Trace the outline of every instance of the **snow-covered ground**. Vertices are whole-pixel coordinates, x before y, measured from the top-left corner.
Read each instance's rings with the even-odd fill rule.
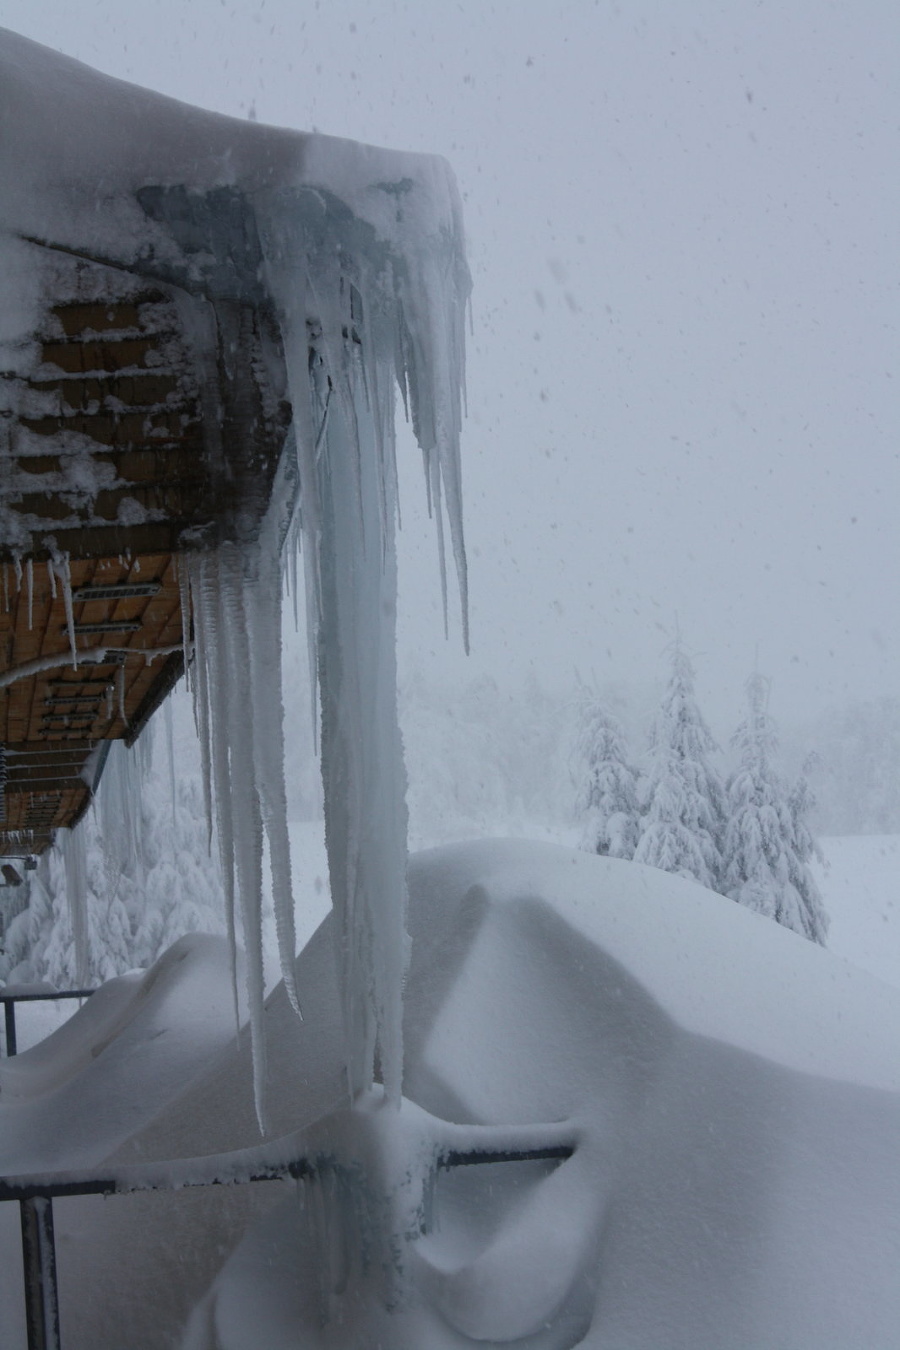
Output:
[[[354,1111],[346,1102],[332,919],[309,942],[295,968],[306,1017],[298,1023],[281,985],[270,999],[265,1019],[270,1137],[301,1131],[293,1145],[314,1169],[301,1194],[282,1185],[59,1203],[57,1219],[67,1350],[127,1344],[133,1350],[280,1350],[381,1344],[395,1350],[446,1350],[517,1343],[543,1350],[626,1345],[638,1350],[753,1350],[781,1344],[795,1350],[895,1349],[900,1302],[897,1280],[900,1084],[894,1047],[900,1032],[900,994],[744,907],[659,870],[537,842],[488,841],[419,853],[410,868],[412,960],[406,993],[406,1094],[400,1112],[384,1109],[378,1088]],[[59,1036],[0,1072],[0,1138],[6,1138],[8,1170],[140,1164],[255,1144],[259,1138],[251,1085],[249,1037],[232,1040],[225,942],[191,936],[147,974],[110,984]],[[0,1215],[0,1344],[21,1347],[16,1214]],[[294,832],[298,889],[308,888],[307,926],[325,902],[320,834]],[[876,913],[889,887],[888,850],[875,851],[883,885],[866,889]],[[195,1054],[192,1005],[209,1033]],[[842,891],[852,914],[853,880]],[[188,1340],[178,1336],[193,1306]]]
[[[827,948],[896,987],[900,987],[900,835],[866,835],[821,840],[824,863],[815,866],[815,873],[831,920]]]

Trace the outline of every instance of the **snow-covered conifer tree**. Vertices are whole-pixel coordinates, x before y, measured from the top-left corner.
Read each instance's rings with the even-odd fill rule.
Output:
[[[825,946],[829,919],[822,898],[808,865],[813,858],[824,861],[821,850],[809,827],[808,820],[816,804],[805,766],[789,795],[789,804],[793,826],[793,847],[788,856],[791,883],[802,901],[801,913],[810,938]]]
[[[639,835],[640,810],[637,787],[637,771],[628,761],[623,728],[594,692],[584,690],[580,702],[578,735],[575,752],[576,771],[580,786],[575,810],[583,822],[582,849],[599,854],[626,859],[633,858]]]
[[[114,741],[94,805],[73,832],[61,831],[59,843],[42,856],[36,871],[27,873],[28,905],[4,925],[0,981],[47,981],[59,988],[94,985],[134,967],[149,967],[168,946],[187,931],[221,931],[221,876],[215,856],[210,853],[199,756],[190,702],[183,688],[172,695],[162,715],[178,717],[178,755],[175,763],[174,736],[169,735],[167,762],[153,763],[150,751],[154,729],[152,722],[134,749]]]
[[[729,819],[725,837],[724,892],[735,900],[824,946],[828,920],[821,898],[808,865],[817,848],[806,822],[812,801],[805,774],[789,792],[771,762],[778,743],[774,724],[767,711],[768,684],[760,675],[754,674],[747,683],[748,711],[732,741],[739,754],[739,764],[728,780]]]
[[[694,674],[692,664],[679,639],[672,646],[672,668],[664,698],[651,733],[649,774],[644,793],[645,811],[633,860],[693,879],[712,890],[720,890],[722,865],[720,848],[724,825],[724,791],[718,774],[709,757],[718,749],[694,699]]]

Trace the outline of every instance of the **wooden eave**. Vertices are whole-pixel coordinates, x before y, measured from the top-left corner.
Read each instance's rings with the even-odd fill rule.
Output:
[[[190,550],[253,537],[268,503],[291,416],[277,375],[281,352],[277,326],[258,303],[186,295],[179,287],[84,260],[37,249],[47,300],[27,369],[0,373],[0,679],[14,677],[0,692],[0,739],[7,771],[0,815],[0,858],[39,853],[50,844],[55,830],[75,823],[89,803],[109,740],[133,738],[183,670],[183,620],[176,560]],[[63,577],[68,568],[73,623],[67,620]],[[27,674],[34,662],[53,665]]]
[[[0,650],[4,674],[11,675],[35,662],[48,667],[15,679],[0,691],[0,737],[5,753],[4,813],[0,823],[0,856],[38,853],[50,844],[54,829],[73,823],[85,809],[100,773],[103,742],[124,737],[129,743],[183,670],[181,605],[175,558],[168,554],[69,561],[73,624],[68,623],[62,583],[50,563],[34,563],[18,580],[11,565],[4,564],[5,599],[0,619]],[[122,586],[137,586],[138,595],[114,596]],[[91,590],[109,598],[90,598]],[[148,659],[147,652],[163,653]],[[72,635],[77,655],[73,661]]]

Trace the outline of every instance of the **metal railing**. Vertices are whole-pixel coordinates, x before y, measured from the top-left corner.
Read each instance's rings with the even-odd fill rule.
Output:
[[[234,1154],[225,1154],[178,1162],[124,1167],[108,1175],[87,1172],[32,1174],[0,1179],[0,1202],[18,1201],[20,1209],[27,1349],[32,1350],[62,1350],[53,1211],[54,1198],[95,1195],[110,1196],[139,1192],[182,1189],[186,1187],[237,1184],[308,1176],[310,1168],[304,1157],[286,1157],[273,1151],[268,1159],[262,1149],[250,1150]]]
[[[127,1165],[104,1172],[80,1171],[36,1173],[0,1178],[0,1203],[16,1201],[20,1207],[27,1350],[62,1350],[53,1210],[53,1199],[93,1195],[111,1196],[150,1191],[172,1191],[202,1186],[231,1185],[311,1177],[331,1160],[309,1156],[309,1139],[302,1131],[259,1146],[190,1159]],[[437,1146],[432,1165],[435,1171],[473,1165],[509,1162],[564,1161],[574,1155],[575,1143],[569,1126],[538,1127],[540,1139],[531,1127],[509,1128],[505,1143],[495,1134],[489,1141],[483,1127],[446,1127],[449,1137]],[[2,994],[5,1016],[7,1056],[17,1054],[15,1010],[16,1003],[88,998],[95,990],[85,989],[40,993]],[[472,1142],[472,1135],[482,1135],[483,1143]]]
[[[20,1198],[20,1212],[28,1350],[49,1350],[60,1345],[54,1232],[53,1225],[52,1199],[43,1193]],[[7,1058],[18,1055],[16,1005],[21,1002],[46,1002],[77,998],[80,1002],[94,993],[93,989],[31,993],[0,994],[4,1010],[5,1054]]]
[[[85,1172],[32,1174],[0,1179],[0,1202],[16,1201],[20,1204],[27,1339],[28,1350],[62,1350],[52,1201],[57,1198],[87,1195],[111,1196],[146,1191],[173,1191],[189,1187],[243,1184],[310,1177],[332,1161],[308,1156],[308,1140],[300,1133],[252,1148],[186,1160],[121,1166],[105,1174]],[[574,1155],[575,1143],[562,1140],[535,1147],[496,1147],[444,1148],[437,1150],[432,1165],[435,1170],[500,1162],[564,1161]]]
[[[22,993],[4,994],[0,989],[0,1000],[4,1007],[6,1057],[16,1056],[17,1052],[16,1004],[22,1002],[51,1002],[75,998],[82,1000],[94,993],[94,989],[73,990],[33,993]]]

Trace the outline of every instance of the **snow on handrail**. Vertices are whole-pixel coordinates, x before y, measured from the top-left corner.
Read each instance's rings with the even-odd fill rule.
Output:
[[[23,1174],[0,1178],[0,1202],[97,1194],[106,1196],[146,1191],[177,1190],[200,1186],[245,1184],[268,1180],[303,1179],[334,1166],[337,1159],[327,1152],[311,1151],[302,1135],[288,1135],[270,1144],[188,1159],[121,1166],[105,1174],[63,1171]],[[533,1137],[534,1131],[529,1127],[526,1138],[517,1146],[514,1131],[508,1144],[498,1141],[464,1149],[449,1149],[436,1140],[429,1170],[444,1170],[460,1166],[543,1160],[564,1161],[573,1156],[577,1144],[569,1131],[563,1139],[539,1143]]]

